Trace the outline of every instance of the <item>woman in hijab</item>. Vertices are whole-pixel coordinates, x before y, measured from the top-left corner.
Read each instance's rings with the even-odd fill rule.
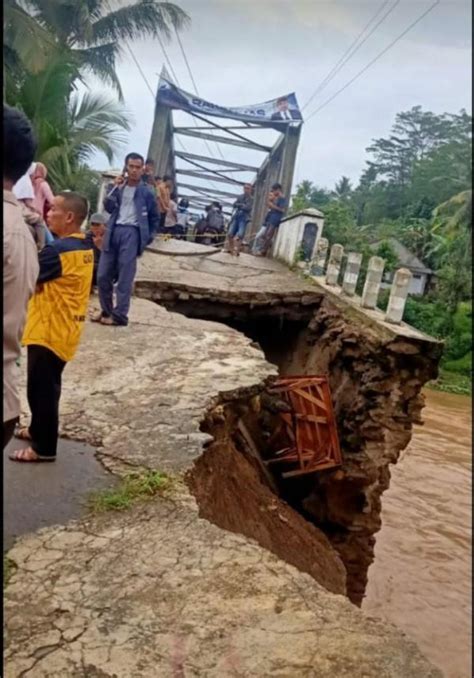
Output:
[[[47,174],[47,168],[42,162],[36,162],[36,166],[31,177],[33,186],[34,195],[33,208],[46,220],[47,211],[52,204],[54,199],[54,196],[49,184],[46,180]]]

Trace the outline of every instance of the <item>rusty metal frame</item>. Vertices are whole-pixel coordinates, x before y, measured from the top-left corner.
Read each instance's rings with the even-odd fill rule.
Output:
[[[287,440],[287,445],[277,450],[274,457],[266,461],[270,464],[285,463],[295,468],[283,472],[282,476],[286,478],[298,476],[338,467],[342,464],[342,460],[328,380],[325,376],[305,376],[283,377],[278,379],[273,386],[271,392],[280,396],[291,406],[291,413],[279,413]]]

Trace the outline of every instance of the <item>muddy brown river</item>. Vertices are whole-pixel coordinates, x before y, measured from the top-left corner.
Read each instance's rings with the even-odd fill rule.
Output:
[[[363,608],[368,613],[394,623],[416,641],[427,657],[445,673],[446,678],[467,678],[471,675],[471,398],[430,391],[426,391],[426,406],[423,412],[424,425],[416,428],[411,442],[392,471],[391,485],[383,497],[383,526],[377,537],[374,562],[369,571],[369,582]]]

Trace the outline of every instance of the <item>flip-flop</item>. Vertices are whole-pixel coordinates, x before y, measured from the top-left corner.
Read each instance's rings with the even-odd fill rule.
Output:
[[[54,462],[56,459],[56,457],[38,455],[31,447],[14,451],[13,453],[8,456],[11,461],[22,463],[31,463]],[[33,453],[33,457],[31,453]]]
[[[27,427],[19,427],[15,430],[14,435],[14,437],[20,440],[29,441],[33,440],[29,432],[29,428]]]

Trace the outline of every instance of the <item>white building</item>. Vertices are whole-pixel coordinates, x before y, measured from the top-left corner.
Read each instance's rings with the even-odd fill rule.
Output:
[[[384,242],[388,243],[398,258],[399,267],[407,268],[412,273],[412,277],[408,291],[408,294],[421,296],[425,294],[429,282],[434,273],[431,269],[427,268],[420,260],[401,243],[394,238],[388,238],[372,244],[371,247],[375,251]],[[387,272],[384,276],[381,288],[390,288],[393,278],[393,272]]]

